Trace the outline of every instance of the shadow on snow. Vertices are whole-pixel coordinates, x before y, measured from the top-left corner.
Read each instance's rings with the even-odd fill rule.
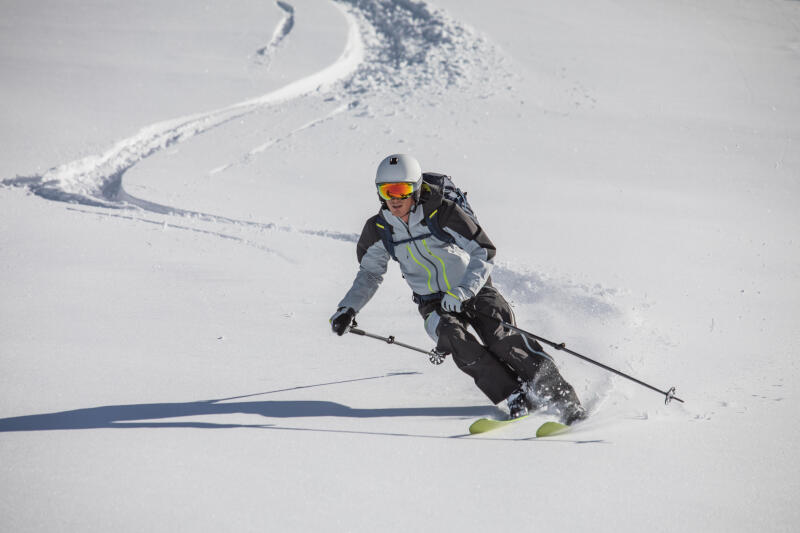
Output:
[[[474,417],[495,414],[498,409],[493,406],[370,408],[362,409],[328,401],[230,401],[256,396],[329,385],[409,374],[400,373],[304,386],[228,398],[188,402],[115,405],[86,408],[52,413],[38,414],[0,419],[0,432],[118,428],[206,428],[211,429],[234,428],[263,428],[266,424],[242,424],[196,421],[164,420],[187,417],[240,414],[251,414],[271,418],[331,417],[358,418],[399,417]]]
[[[217,400],[191,402],[119,405],[105,406],[0,419],[0,432],[113,428],[207,428],[211,429],[252,427],[259,428],[265,424],[239,424],[192,421],[157,421],[163,419],[213,415],[252,414],[272,418],[331,417],[362,418],[391,417],[464,417],[489,415],[496,411],[492,406],[359,409],[328,401],[261,401],[221,403]]]

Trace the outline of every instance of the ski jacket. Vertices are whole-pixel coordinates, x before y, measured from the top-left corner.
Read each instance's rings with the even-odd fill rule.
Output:
[[[476,295],[490,279],[496,249],[483,230],[456,204],[443,198],[441,192],[432,187],[424,186],[420,200],[412,209],[407,224],[393,214],[384,206],[379,213],[366,221],[357,245],[358,272],[352,286],[340,303],[338,307],[351,307],[357,312],[361,310],[376,292],[387,270],[388,262],[392,257],[383,244],[382,236],[384,231],[391,230],[390,236],[394,245],[394,252],[403,276],[416,296],[422,299],[433,298],[449,293],[463,301]],[[431,217],[437,217],[440,228],[452,237],[453,243],[445,242],[434,236],[427,226]],[[379,215],[392,227],[382,227]]]

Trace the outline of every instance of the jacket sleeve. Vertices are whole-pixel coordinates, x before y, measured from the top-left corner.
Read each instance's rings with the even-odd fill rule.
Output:
[[[456,204],[446,203],[440,211],[439,220],[442,229],[455,238],[455,244],[469,254],[470,259],[463,277],[453,291],[458,297],[464,300],[475,296],[486,283],[490,276],[493,268],[493,260],[497,249],[479,225]]]
[[[390,255],[384,246],[376,224],[376,217],[372,217],[366,222],[357,245],[357,258],[359,262],[359,270],[351,287],[337,306],[342,307],[349,307],[358,312],[364,307],[376,292],[383,280],[383,276],[386,272]]]

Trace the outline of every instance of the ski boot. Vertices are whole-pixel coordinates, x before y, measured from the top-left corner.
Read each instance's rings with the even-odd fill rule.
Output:
[[[577,403],[568,402],[559,407],[560,413],[560,419],[563,424],[567,425],[571,425],[576,422],[586,419],[589,415],[583,406]]]
[[[536,402],[540,406],[547,406],[556,410],[562,423],[568,425],[587,418],[588,414],[582,406],[574,388],[563,378],[555,365],[548,360],[542,366],[534,379],[525,383],[530,404]]]
[[[531,381],[523,382],[521,386],[522,395],[524,399],[527,408],[529,412],[533,413],[546,406],[546,402],[535,392],[534,383],[531,379]]]
[[[510,394],[507,399],[507,405],[509,409],[509,419],[515,419],[526,415],[529,413],[522,388],[519,388]]]

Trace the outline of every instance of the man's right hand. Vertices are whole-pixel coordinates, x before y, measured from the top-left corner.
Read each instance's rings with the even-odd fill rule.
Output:
[[[340,307],[330,319],[330,322],[333,332],[340,336],[347,332],[355,316],[356,312],[351,308]]]

